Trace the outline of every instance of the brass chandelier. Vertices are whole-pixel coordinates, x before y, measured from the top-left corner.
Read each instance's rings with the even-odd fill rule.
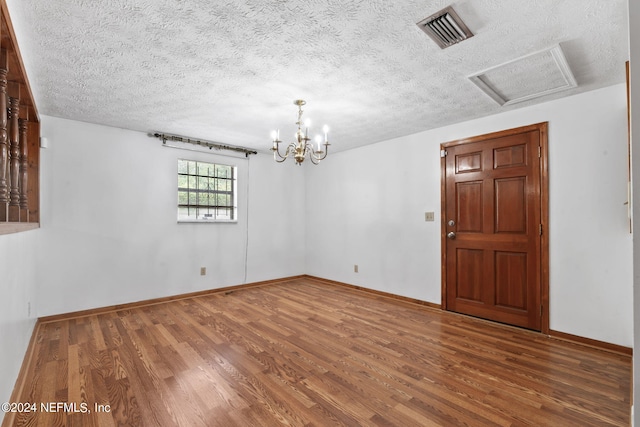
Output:
[[[280,163],[284,162],[289,156],[293,155],[296,164],[301,165],[307,156],[312,163],[316,165],[327,156],[329,143],[328,140],[328,128],[325,124],[323,128],[324,136],[324,143],[322,143],[322,137],[318,134],[315,139],[317,147],[311,142],[308,136],[309,120],[305,124],[305,131],[302,130],[302,115],[303,113],[302,106],[307,103],[303,100],[299,99],[294,101],[294,105],[298,105],[298,119],[296,123],[298,127],[295,137],[295,142],[290,143],[282,155],[279,150],[279,144],[281,143],[279,130],[271,132],[273,143],[272,150],[274,154],[274,160]]]

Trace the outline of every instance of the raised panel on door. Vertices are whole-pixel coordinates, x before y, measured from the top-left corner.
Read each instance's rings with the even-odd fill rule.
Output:
[[[467,249],[458,249],[456,252],[456,294],[458,298],[476,302],[482,302],[483,292],[483,285],[482,287],[484,268],[484,252],[481,250]]]
[[[455,220],[457,224],[457,228],[458,232],[473,232],[478,233],[482,232],[483,226],[483,181],[472,181],[470,182],[464,182],[456,183],[456,211]]]
[[[495,294],[496,298],[495,305],[505,308],[526,311],[528,306],[527,257],[527,253],[495,251]]]
[[[494,182],[495,189],[494,194],[495,205],[494,214],[494,229],[496,233],[502,233],[525,234],[527,231],[527,199],[526,190],[527,188],[526,177],[519,176],[510,178],[496,179]]]
[[[510,146],[497,148],[493,150],[494,156],[493,155],[494,163],[494,169],[499,169],[520,166],[525,166],[527,163],[527,150],[526,144],[519,144]]]
[[[455,156],[456,174],[475,172],[482,170],[482,152],[475,152],[473,153],[466,153]]]

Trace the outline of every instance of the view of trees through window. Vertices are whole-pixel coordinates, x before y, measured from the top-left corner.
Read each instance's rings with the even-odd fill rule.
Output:
[[[236,167],[228,165],[209,163],[179,159],[178,164],[178,221],[233,221],[237,219],[236,186]]]

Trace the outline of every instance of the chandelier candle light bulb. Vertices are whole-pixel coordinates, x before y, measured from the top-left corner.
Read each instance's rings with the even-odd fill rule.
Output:
[[[279,150],[279,145],[282,141],[280,139],[279,130],[271,132],[271,136],[273,140],[273,146],[271,149],[274,154],[274,160],[280,163],[284,162],[289,156],[293,155],[296,164],[301,165],[307,156],[312,163],[316,165],[327,156],[329,143],[328,140],[328,132],[329,128],[325,125],[323,128],[324,136],[324,152],[322,149],[322,139],[320,135],[315,138],[318,144],[318,148],[316,152],[314,145],[310,140],[308,133],[311,123],[308,119],[304,122],[305,128],[304,133],[302,130],[302,115],[303,113],[302,106],[307,103],[303,100],[295,100],[293,104],[298,106],[298,110],[297,131],[294,136],[295,141],[289,144],[282,155]]]

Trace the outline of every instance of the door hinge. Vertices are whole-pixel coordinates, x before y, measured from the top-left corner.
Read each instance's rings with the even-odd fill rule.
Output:
[[[543,305],[540,305],[540,315],[542,318],[543,314]]]
[[[542,224],[539,224],[539,234],[541,237],[543,233],[543,229]]]
[[[541,146],[538,146],[538,157],[541,158]]]
[[[443,158],[447,156],[447,151],[445,150],[440,150],[440,157]]]

